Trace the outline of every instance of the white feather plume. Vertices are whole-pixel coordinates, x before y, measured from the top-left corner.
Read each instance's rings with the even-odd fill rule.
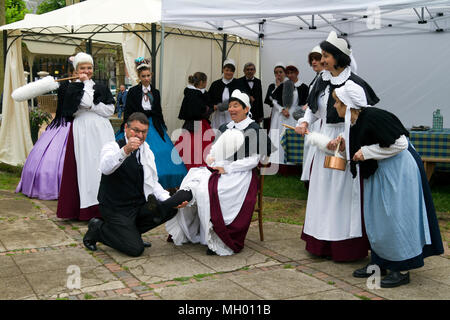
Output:
[[[14,100],[19,102],[28,100],[38,96],[49,92],[55,90],[59,88],[59,83],[55,81],[53,77],[47,76],[42,79],[32,82],[24,86],[18,88],[14,90],[11,96]]]
[[[310,132],[308,135],[308,139],[310,143],[316,146],[321,150],[325,152],[330,152],[330,150],[326,148],[328,144],[332,139],[325,135],[317,132]]]
[[[244,143],[245,138],[243,132],[237,129],[229,129],[222,133],[217,139],[212,146],[209,154],[206,160],[207,165],[211,165],[212,162],[225,160],[233,156],[241,147]]]

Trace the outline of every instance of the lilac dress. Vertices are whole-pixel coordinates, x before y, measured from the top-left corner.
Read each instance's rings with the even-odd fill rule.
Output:
[[[58,199],[61,181],[67,142],[71,121],[67,123],[47,129],[37,141],[27,158],[22,171],[21,179],[15,191],[20,192],[31,198],[37,198],[43,200],[53,200]]]

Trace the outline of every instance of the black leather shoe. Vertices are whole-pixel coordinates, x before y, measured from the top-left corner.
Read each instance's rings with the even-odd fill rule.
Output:
[[[408,271],[405,275],[397,271],[392,271],[383,279],[382,279],[380,284],[382,288],[390,288],[397,287],[402,285],[407,284],[410,282],[410,276]]]
[[[374,272],[368,273],[367,271],[368,267],[375,264],[368,263],[365,267],[358,269],[353,272],[353,277],[360,278],[366,278],[370,277],[373,273]],[[387,273],[386,269],[381,269],[380,267],[381,275],[381,276],[385,276]]]
[[[217,255],[215,252],[208,248],[206,252],[207,255]]]
[[[102,222],[103,221],[97,218],[93,218],[89,221],[88,226],[88,230],[84,236],[83,239],[83,244],[84,244],[86,248],[92,251],[96,251],[97,249],[96,245],[97,239],[97,232],[99,227]]]
[[[148,248],[152,246],[150,242],[144,241],[143,242],[143,246],[146,248]]]

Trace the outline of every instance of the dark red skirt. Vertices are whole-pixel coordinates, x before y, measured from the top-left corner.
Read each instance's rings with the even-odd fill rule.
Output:
[[[98,205],[96,205],[81,209],[80,206],[80,202],[78,185],[76,161],[74,151],[73,128],[71,123],[67,144],[63,170],[56,214],[58,218],[69,219],[75,219],[85,221],[87,221],[94,217],[101,217]]]
[[[187,169],[204,166],[207,166],[205,160],[210,150],[212,141],[214,140],[214,135],[208,134],[212,132],[211,127],[207,120],[202,119],[200,129],[194,132],[190,132],[187,130],[183,130],[183,132],[175,143],[175,147],[178,151]]]

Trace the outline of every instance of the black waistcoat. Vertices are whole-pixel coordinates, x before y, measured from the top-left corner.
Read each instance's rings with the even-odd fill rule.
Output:
[[[146,202],[143,186],[144,178],[143,166],[137,162],[135,153],[133,153],[125,159],[119,168],[109,175],[102,174],[98,196],[98,200],[100,204],[113,209],[117,209],[131,207],[136,207],[142,205]],[[120,148],[121,148],[126,144],[125,139],[122,139],[117,141]]]

